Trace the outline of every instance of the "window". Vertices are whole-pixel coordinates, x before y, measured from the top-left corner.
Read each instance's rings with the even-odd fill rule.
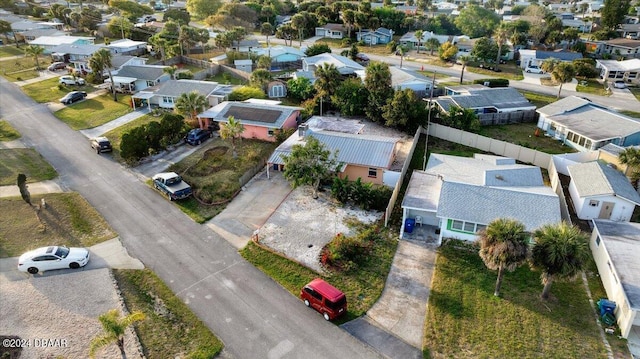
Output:
[[[464,224],[464,222],[462,221],[453,220],[451,225],[451,229],[458,230],[463,230]]]
[[[377,169],[375,168],[369,168],[368,173],[368,177],[371,178],[377,178]]]
[[[476,233],[477,233],[484,230],[487,227],[484,225],[478,224],[476,227]]]
[[[589,205],[589,206],[593,207],[597,207],[599,205],[599,201],[595,200],[590,200]]]
[[[174,98],[173,97],[163,96],[163,102],[166,103],[173,104],[174,100]]]
[[[596,236],[596,240],[595,242],[598,247],[600,244],[601,239],[600,236]]]
[[[449,220],[448,225],[448,229],[472,234],[477,233],[485,229],[487,225],[478,224],[471,222],[462,221],[456,220]]]
[[[146,81],[146,85],[149,87],[154,86],[155,84],[155,82],[153,81]]]
[[[464,224],[464,229],[462,229],[466,232],[471,232],[475,233],[475,225],[474,223],[466,222]]]
[[[275,130],[273,129],[268,129],[268,136],[273,137],[274,135]]]

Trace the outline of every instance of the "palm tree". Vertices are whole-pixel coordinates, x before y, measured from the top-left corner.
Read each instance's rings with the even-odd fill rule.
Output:
[[[226,140],[227,139],[231,139],[233,157],[236,158],[237,156],[235,143],[235,139],[240,137],[243,132],[244,132],[245,128],[239,120],[236,120],[234,116],[229,116],[227,119],[227,123],[221,126],[220,133],[221,138]]]
[[[267,47],[270,47],[269,42],[269,35],[270,37],[273,33],[273,27],[270,22],[266,22],[261,25],[261,29],[260,29],[262,36],[263,34],[266,38]]]
[[[351,32],[353,25],[355,21],[355,13],[352,9],[347,9],[342,12],[342,19],[345,25],[347,25],[348,33],[348,37],[350,40],[351,36]]]
[[[302,14],[298,13],[291,18],[291,25],[294,29],[298,31],[299,44],[300,48],[302,46],[303,34],[305,28],[307,24],[307,20],[305,16]]]
[[[565,62],[561,62],[554,67],[550,74],[554,82],[559,83],[559,89],[557,95],[558,100],[560,97],[563,85],[565,83],[571,82],[575,76],[576,72],[575,67],[571,63]]]
[[[509,38],[510,34],[510,31],[504,26],[499,26],[496,30],[494,34],[494,39],[496,42],[498,46],[498,53],[497,55],[495,68],[498,69],[500,62],[502,48],[505,43]]]
[[[556,280],[571,279],[575,277],[583,270],[590,256],[590,251],[588,245],[588,237],[578,228],[564,222],[552,225],[546,225],[534,232],[534,237],[535,243],[532,250],[531,261],[530,263],[532,268],[542,271],[541,280],[544,287],[541,296],[542,299],[548,299],[552,283]]]
[[[434,37],[430,37],[432,38],[427,39],[426,43],[425,43],[427,48],[428,47],[430,50],[430,56],[434,56],[433,55],[434,50],[438,48],[440,45],[440,43],[438,39]]]
[[[319,96],[323,98],[330,98],[330,96],[334,94],[339,84],[341,75],[335,65],[330,63],[325,63],[316,68],[315,73],[316,81],[314,85],[316,89]]]
[[[631,168],[632,171],[630,175],[630,178],[634,187],[634,188],[638,189],[638,184],[640,180],[640,148],[636,147],[628,147],[619,154],[618,158],[620,163],[627,166],[627,168]]]
[[[460,79],[460,84],[464,83],[463,82],[464,71],[465,71],[467,64],[471,61],[471,57],[468,55],[463,55],[459,57],[458,57],[457,61],[462,65],[462,67]]]
[[[182,93],[176,100],[175,104],[175,108],[177,112],[186,116],[189,116],[192,124],[197,122],[200,128],[204,130],[205,126],[201,118],[197,117],[198,113],[200,113],[208,104],[206,97],[195,90],[187,93]]]
[[[401,62],[400,63],[400,68],[402,68],[403,64],[403,59],[406,54],[407,50],[405,46],[401,45],[398,45],[396,49],[396,54],[400,55]]]
[[[250,79],[250,84],[255,87],[259,88],[266,93],[268,84],[272,81],[272,75],[270,71],[264,68],[259,68],[252,72]]]
[[[423,36],[424,36],[424,34],[423,30],[418,30],[416,31],[415,32],[415,36],[417,40],[417,53],[419,53],[420,48]]]
[[[40,70],[39,61],[39,56],[44,52],[44,48],[40,46],[36,45],[28,45],[25,49],[25,53],[33,57],[36,63],[36,70],[38,71]]]
[[[106,48],[101,48],[92,55],[90,59],[90,66],[93,70],[94,66],[102,70],[98,74],[102,77],[102,72],[105,68],[108,72],[112,87],[113,98],[117,103],[117,94],[115,85],[113,77],[111,70],[112,64],[112,55],[110,51]]]
[[[175,65],[171,65],[173,66],[164,67],[163,72],[169,74],[172,80],[175,80],[175,75],[178,69],[179,68]]]
[[[126,329],[131,325],[136,322],[144,320],[145,316],[143,313],[138,311],[122,317],[117,309],[113,309],[99,316],[98,318],[102,325],[104,332],[102,335],[96,337],[91,341],[89,354],[90,358],[94,358],[97,350],[110,344],[115,342],[119,349],[123,359],[126,359],[126,354],[124,346],[124,338]]]
[[[479,254],[486,266],[490,269],[498,271],[498,274],[495,287],[494,296],[499,296],[503,278],[504,270],[512,271],[525,262],[527,258],[528,250],[528,237],[523,224],[516,220],[510,219],[500,218],[493,221],[481,232],[479,241],[480,245]]]

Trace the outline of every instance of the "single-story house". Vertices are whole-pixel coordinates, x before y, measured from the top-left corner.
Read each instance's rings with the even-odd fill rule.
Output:
[[[640,195],[633,187],[625,175],[611,166],[595,161],[583,163],[579,163],[568,166],[568,171],[571,178],[569,191],[577,217],[584,220],[595,219],[609,219],[620,222],[630,220],[636,205],[640,205]]]
[[[282,81],[278,80],[274,80],[274,81],[269,82],[267,86],[267,94],[269,98],[282,98],[287,96],[287,89],[286,84]]]
[[[431,79],[412,70],[404,69],[394,66],[388,66],[391,74],[391,86],[397,91],[406,89],[410,89],[420,98],[428,95],[433,84]],[[355,72],[364,82],[366,78],[366,70],[360,70]]]
[[[27,42],[31,45],[36,45],[44,48],[44,54],[50,54],[54,52],[60,52],[53,48],[63,45],[74,45],[78,46],[85,45],[94,45],[95,37],[69,36],[40,36],[31,41]]]
[[[259,56],[267,56],[271,58],[272,63],[284,63],[295,62],[300,61],[304,56],[305,58],[305,53],[299,49],[287,46],[269,46],[271,47],[261,48],[255,51],[254,53]]]
[[[614,312],[622,337],[628,339],[628,346],[634,357],[640,356],[640,262],[637,257],[640,252],[640,224],[631,222],[618,222],[606,220],[593,219],[593,230],[590,240],[590,246],[597,268],[608,298],[616,303],[616,308]]]
[[[176,101],[179,96],[185,93],[196,91],[205,97],[209,106],[214,106],[226,100],[232,89],[230,85],[221,85],[215,82],[183,79],[181,80],[168,80],[139,92],[132,95],[135,106],[136,100],[150,108],[154,105],[162,108],[173,109]]]
[[[337,152],[337,160],[339,164],[338,177],[353,180],[360,178],[363,183],[385,184],[385,173],[389,171],[397,153],[398,138],[368,135],[360,134],[364,126],[358,121],[314,116],[305,123],[299,126],[298,131],[294,132],[289,138],[279,145],[270,157],[267,164],[268,170],[283,171],[285,165],[283,156],[289,155],[296,144],[304,145],[307,137],[311,136],[319,140],[329,150],[333,153]]]
[[[593,25],[594,24],[590,21],[585,21],[581,19],[576,19],[570,18],[572,19],[561,19],[563,28],[572,28],[576,29],[580,32],[584,33],[587,32],[591,32]]]
[[[107,46],[113,54],[137,55],[141,55],[146,53],[147,49],[147,42],[141,41],[136,41],[128,39],[122,39],[118,40],[114,40]]]
[[[630,24],[624,23],[626,24],[621,24],[614,30],[619,33],[621,38],[624,38],[638,40],[640,39],[640,23],[628,23]]]
[[[540,168],[534,166],[517,164],[515,159],[498,156],[477,154],[473,158],[436,154],[431,154],[425,171],[414,170],[402,203],[403,217],[400,238],[411,237],[404,231],[408,219],[414,223],[438,228],[439,244],[444,237],[466,240],[475,240],[479,231],[483,230],[492,221],[499,218],[510,218],[520,221],[529,233],[544,225],[561,222],[560,203],[558,197],[551,187],[545,186]]]
[[[228,118],[232,116],[244,126],[244,131],[241,136],[242,138],[253,139],[258,139],[271,142],[277,141],[275,135],[277,131],[284,130],[296,127],[300,118],[301,107],[297,107],[260,103],[229,101],[225,101],[214,106],[199,114],[198,117],[214,121],[220,123],[222,127],[228,122]]]
[[[520,55],[520,67],[524,69],[525,68],[533,66],[541,66],[544,61],[551,58],[566,62],[571,62],[577,59],[583,58],[582,54],[578,52],[562,51],[553,51],[531,50],[523,49],[519,51]]]
[[[294,72],[293,73],[292,77],[295,81],[296,80],[300,78],[305,78],[309,80],[312,85],[314,84],[316,79],[314,71],[310,71],[298,70]]]
[[[600,78],[603,79],[613,81],[618,80],[622,80],[629,83],[633,83],[637,84],[640,83],[640,59],[630,59],[621,61],[613,60],[596,60],[596,68],[600,69]]]
[[[425,48],[425,44],[430,38],[434,38],[438,40],[441,45],[448,41],[455,44],[456,40],[456,36],[442,35],[438,35],[432,32],[424,31],[420,44],[421,48]],[[403,45],[408,45],[415,49],[418,45],[418,40],[414,32],[408,32],[399,39],[399,43]]]
[[[523,95],[514,88],[507,87],[503,88],[491,88],[480,85],[475,86],[455,86],[445,88],[450,95],[438,97],[433,100],[438,106],[441,111],[448,112],[451,106],[474,110],[476,114],[498,113],[502,113],[524,111],[535,111],[536,106],[528,101]]]
[[[20,20],[16,21],[10,23],[11,30],[16,33],[20,33],[31,30],[40,29],[45,29],[52,28],[62,30],[62,23],[37,22],[21,18]]]
[[[303,58],[302,70],[306,71],[310,71],[314,73],[317,68],[324,64],[333,64],[337,68],[341,75],[347,76],[350,75],[355,75],[357,70],[364,70],[364,67],[356,62],[344,56],[338,55],[331,53],[323,53],[313,56]]]
[[[618,38],[610,40],[603,42],[601,54],[609,54],[615,57],[622,57],[627,59],[632,58],[640,58],[640,40],[629,39],[623,38]]]
[[[169,66],[153,65],[144,65],[130,65],[121,67],[114,76],[114,81],[117,87],[122,87],[123,86],[127,87],[127,92],[131,92],[140,91],[167,81],[171,79],[170,75],[163,70]]]
[[[233,42],[230,49],[234,51],[237,51],[241,53],[251,53],[261,48],[259,41],[254,39],[249,39],[251,40],[242,40],[239,42]]]
[[[112,66],[111,70],[113,75],[117,75],[120,69],[126,66],[136,66],[145,65],[148,59],[146,58],[127,55],[117,54],[112,56],[112,61],[111,59]],[[108,75],[106,69],[104,75]]]
[[[315,28],[315,36],[319,36],[336,39],[342,39],[348,32],[346,28],[343,24],[331,23],[326,24]]]
[[[595,150],[609,143],[613,143],[623,147],[640,145],[640,121],[596,104],[587,99],[574,96],[570,96],[538,109],[539,119],[537,126],[547,134],[580,151]]]
[[[366,44],[374,45],[379,44],[387,44],[392,40],[393,36],[393,31],[383,27],[381,27],[375,30],[369,29],[365,29],[361,31],[357,32],[357,41],[362,41]]]
[[[69,62],[72,68],[76,71],[84,73],[92,72],[92,71],[88,63],[89,59],[95,52],[104,47],[103,45],[97,45],[85,44],[81,45],[71,44],[61,44],[50,49],[51,57],[56,61]]]
[[[36,39],[43,36],[57,37],[62,36],[69,36],[70,34],[66,32],[53,28],[48,28],[44,29],[38,29],[28,30],[20,33],[16,33],[16,37],[19,41],[23,41],[27,43],[30,43]]]

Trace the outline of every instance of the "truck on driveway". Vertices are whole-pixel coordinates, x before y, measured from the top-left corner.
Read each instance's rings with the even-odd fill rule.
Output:
[[[154,175],[152,178],[154,188],[167,196],[170,201],[187,198],[192,194],[192,189],[189,184],[183,181],[181,176],[174,172],[165,172]]]

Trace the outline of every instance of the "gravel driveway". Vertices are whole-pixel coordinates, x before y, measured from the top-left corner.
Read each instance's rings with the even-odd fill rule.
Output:
[[[81,359],[87,358],[91,339],[103,332],[98,316],[112,309],[124,309],[109,269],[104,268],[92,270],[63,270],[46,272],[42,275],[33,276],[25,274],[18,280],[11,280],[4,272],[0,276],[0,292],[2,299],[0,303],[0,333],[20,337],[25,343],[20,359],[52,358]],[[129,358],[141,358],[137,337],[130,328],[125,338],[126,351]],[[96,358],[120,358],[120,353],[115,345],[110,345],[97,353]],[[42,347],[46,344],[51,346]]]

